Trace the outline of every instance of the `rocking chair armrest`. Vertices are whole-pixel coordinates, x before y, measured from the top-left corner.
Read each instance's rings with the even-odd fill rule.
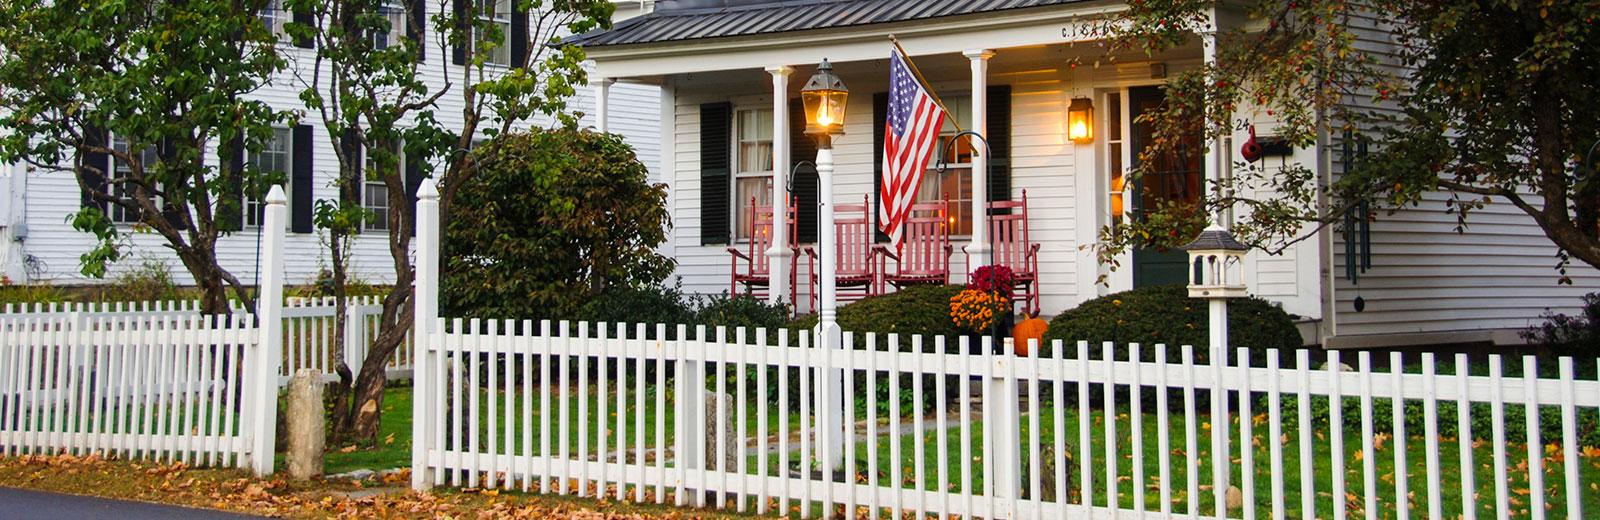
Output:
[[[809,247],[799,248],[800,252],[802,253],[812,260],[816,260],[818,258],[818,254],[814,247]]]
[[[727,252],[740,259],[747,261],[751,260],[749,256],[734,247],[727,247],[726,250]]]
[[[874,245],[872,250],[877,253],[897,261],[897,262],[901,260],[897,253],[896,253],[889,248],[883,245]]]

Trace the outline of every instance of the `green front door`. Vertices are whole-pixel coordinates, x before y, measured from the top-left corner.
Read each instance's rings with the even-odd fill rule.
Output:
[[[1133,186],[1135,192],[1133,218],[1143,218],[1144,210],[1165,202],[1199,203],[1202,192],[1203,165],[1203,150],[1200,145],[1202,132],[1198,129],[1175,150],[1164,152]],[[1133,284],[1135,288],[1154,285],[1186,283],[1186,253],[1180,250],[1155,247],[1139,247],[1132,252]],[[1128,91],[1129,102],[1130,140],[1132,163],[1135,168],[1141,166],[1141,154],[1153,139],[1153,125],[1138,121],[1139,115],[1160,107],[1164,99],[1162,87],[1134,87]]]

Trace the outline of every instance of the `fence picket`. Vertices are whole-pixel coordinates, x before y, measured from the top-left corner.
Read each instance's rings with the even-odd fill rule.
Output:
[[[1240,347],[1237,351],[1238,382],[1241,386],[1239,397],[1240,448],[1241,462],[1240,486],[1242,493],[1243,519],[1252,520],[1256,517],[1255,486],[1254,445],[1252,402],[1253,401],[1252,378],[1250,374],[1251,356],[1248,348]]]
[[[1271,518],[1277,519],[1286,518],[1287,509],[1284,478],[1283,447],[1286,442],[1282,428],[1282,412],[1281,385],[1282,379],[1280,350],[1274,348],[1267,350],[1267,369],[1271,375],[1268,387],[1269,466],[1270,470],[1270,494],[1272,502],[1272,511]]]
[[[1580,460],[1577,445],[1577,419],[1574,401],[1574,367],[1572,358],[1563,356],[1559,360],[1560,393],[1562,425],[1562,446],[1567,518],[1571,519],[1582,518],[1582,488],[1579,475]]]
[[[1528,479],[1531,502],[1530,512],[1535,520],[1542,520],[1546,514],[1546,507],[1544,483],[1543,452],[1544,445],[1541,439],[1539,396],[1536,358],[1532,355],[1524,355],[1523,360],[1524,381],[1526,385],[1524,408]]]
[[[1146,495],[1145,491],[1143,427],[1144,423],[1142,404],[1143,383],[1142,378],[1143,366],[1140,345],[1132,342],[1128,347],[1130,372],[1129,385],[1130,424],[1129,428],[1130,440],[1130,449],[1132,460],[1131,469],[1130,492],[1134,511],[1142,515],[1146,508]]]
[[[1115,402],[1116,386],[1115,346],[1110,342],[1106,342],[1101,345],[1103,371],[1106,375],[1102,387],[1104,438],[1106,486],[1106,502],[1108,507],[1116,508],[1120,501],[1118,492],[1117,467],[1119,459],[1117,445],[1117,414]]]
[[[1471,404],[1468,397],[1469,373],[1466,354],[1456,354],[1456,376],[1458,392],[1458,398],[1456,412],[1458,424],[1457,432],[1459,461],[1458,473],[1460,478],[1463,520],[1472,520],[1476,519],[1476,487],[1474,482],[1475,468],[1473,464],[1473,436],[1470,417]]]
[[[1197,427],[1195,386],[1194,384],[1196,372],[1193,356],[1193,347],[1189,345],[1182,345],[1181,362],[1184,375],[1183,398],[1184,404],[1185,426],[1186,491],[1185,496],[1187,515],[1196,517],[1199,513],[1199,476]],[[1082,423],[1085,429],[1088,423]]]
[[[1490,377],[1493,382],[1491,394],[1491,410],[1493,443],[1492,444],[1496,499],[1496,519],[1501,520],[1509,519],[1509,483],[1507,479],[1506,442],[1504,423],[1504,400],[1502,386],[1503,363],[1500,354],[1490,354]],[[1470,414],[1470,408],[1462,408],[1463,411]]]
[[[1361,454],[1363,481],[1363,511],[1367,520],[1377,520],[1377,491],[1376,466],[1377,456],[1374,444],[1374,428],[1372,386],[1372,367],[1370,351],[1359,351],[1358,356],[1360,379],[1360,395],[1362,439]]]
[[[1399,396],[1398,390],[1403,388],[1404,379],[1403,372],[1403,360],[1401,352],[1391,352],[1390,363],[1391,383],[1397,394],[1391,398],[1391,411],[1394,459],[1394,482],[1395,486],[1394,505],[1396,516],[1402,520],[1409,518],[1409,503],[1407,461],[1405,416],[1404,409],[1406,400]]]
[[[1344,399],[1342,389],[1342,364],[1339,351],[1330,351],[1326,371],[1330,379],[1329,396],[1328,400],[1330,420],[1329,432],[1331,448],[1331,473],[1334,517],[1341,519],[1348,518],[1347,509],[1347,497],[1345,477],[1345,468],[1344,429],[1342,413]]]

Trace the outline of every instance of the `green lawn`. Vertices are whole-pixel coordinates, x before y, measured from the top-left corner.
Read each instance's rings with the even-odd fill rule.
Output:
[[[1146,510],[1160,511],[1158,427],[1156,414],[1147,406],[1137,429],[1143,437],[1142,464],[1146,493],[1136,493],[1132,481],[1132,440],[1134,422],[1125,408],[1116,413],[1118,506],[1131,509],[1141,499]],[[342,454],[333,446],[326,462],[329,473],[363,467],[378,468],[409,466],[410,388],[394,388],[387,391],[382,439],[393,435],[393,442]],[[1192,502],[1187,494],[1184,416],[1181,412],[1169,415],[1172,510],[1182,514],[1193,504],[1202,515],[1213,511],[1210,458],[1210,423],[1206,414],[1196,416],[1199,497]],[[961,427],[952,418],[949,431],[925,431],[924,489],[962,490]],[[1058,432],[1071,458],[1066,467],[1071,503],[1078,503],[1081,487],[1078,411],[1074,404],[1062,412],[1065,429],[1057,428],[1054,408],[1044,408],[1039,415],[1040,446],[1053,447]],[[902,426],[900,462],[891,465],[891,434],[880,411],[876,442],[879,485],[894,486],[891,475],[899,475],[900,485],[917,488],[912,427]],[[584,427],[590,436],[590,453],[602,423],[613,435],[619,424],[627,424],[630,446],[636,429],[631,388],[625,415],[610,409],[603,423],[597,416],[597,395],[588,393],[591,420],[586,424],[576,421],[578,396],[568,394],[568,449],[576,457],[578,428]],[[1328,429],[1319,427],[1312,435],[1316,517],[1332,516],[1332,442]],[[1271,438],[1263,414],[1254,423],[1255,500],[1258,518],[1271,516],[1273,497],[1269,472]],[[1405,441],[1411,515],[1421,517],[1428,515],[1425,446],[1420,432],[1408,431]],[[1343,437],[1347,512],[1356,517],[1365,505],[1360,430],[1348,427]],[[1439,443],[1442,514],[1454,518],[1461,510],[1458,444],[1454,438],[1442,438]],[[1289,518],[1302,518],[1298,429],[1286,424],[1283,431],[1284,500]],[[1375,444],[1379,516],[1394,515],[1394,439],[1381,433]],[[1523,444],[1514,440],[1507,442],[1507,464],[1513,516],[1527,516],[1531,501]],[[1474,443],[1474,475],[1480,516],[1493,511],[1495,492],[1491,442],[1481,440]],[[1106,505],[1105,413],[1091,409],[1091,463],[1095,504]],[[1559,454],[1546,453],[1544,479],[1551,518],[1565,518],[1564,466]],[[1600,510],[1600,451],[1590,446],[1580,458],[1584,511]],[[973,459],[970,469],[973,489],[984,489],[982,420],[967,423]],[[1023,491],[1030,494],[1031,417],[1025,414],[1019,422]],[[531,418],[517,421],[513,448],[521,450],[521,427],[534,426],[534,447],[539,446],[540,406],[535,401]],[[647,389],[645,422],[647,446],[655,443],[655,395]],[[857,433],[853,453],[863,483],[869,452],[867,442]],[[948,446],[947,481],[940,482],[935,441]],[[1242,486],[1242,462],[1238,444],[1232,444],[1232,483]],[[505,395],[496,391],[497,431],[504,432]],[[489,429],[487,417],[480,417],[480,442],[487,443]],[[778,413],[769,407],[768,432],[775,433]],[[756,415],[752,401],[747,431],[753,435]],[[795,432],[799,424],[793,409],[786,431]],[[673,416],[666,419],[668,445],[673,441]],[[777,474],[778,456],[769,456],[769,474]],[[756,450],[751,448],[746,467],[756,468]],[[798,464],[798,449],[791,443],[790,465]],[[490,392],[479,392],[480,405],[487,407]],[[676,402],[670,394],[665,398],[669,415]],[[1440,424],[1456,420],[1454,416],[1440,413]],[[1359,417],[1345,417],[1346,425],[1359,424]],[[559,413],[557,403],[551,403],[551,415]],[[1286,418],[1295,410],[1285,405]],[[504,438],[497,435],[497,446],[503,446]],[[1230,426],[1237,433],[1237,417]]]

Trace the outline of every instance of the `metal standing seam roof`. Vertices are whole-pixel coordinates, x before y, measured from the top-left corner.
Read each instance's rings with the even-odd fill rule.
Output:
[[[667,8],[619,23],[609,30],[593,31],[568,38],[565,43],[594,47],[665,42],[778,33],[887,23],[991,12],[1078,2],[1083,0],[799,0],[743,2],[736,0],[721,0],[721,6]]]

